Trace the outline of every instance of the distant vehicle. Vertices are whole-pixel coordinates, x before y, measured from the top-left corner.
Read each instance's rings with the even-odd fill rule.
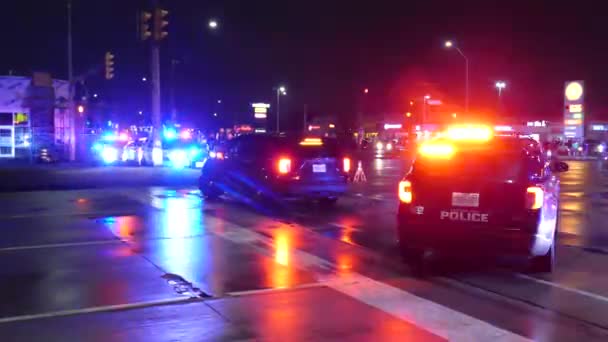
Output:
[[[555,173],[568,171],[568,165],[563,162],[548,159],[539,143],[532,139],[513,136],[493,136],[491,129],[482,127],[453,128],[448,131],[447,138],[429,141],[421,145],[411,170],[399,184],[398,236],[401,250],[405,258],[419,270],[424,269],[426,252],[503,256],[521,256],[529,258],[532,272],[551,272],[555,265],[555,245],[559,214],[559,182]]]
[[[353,166],[350,157],[341,149],[336,139],[326,138],[297,138],[280,135],[262,134],[242,135],[227,142],[223,145],[215,147],[204,164],[199,181],[199,186],[203,195],[209,198],[217,197],[227,191],[232,191],[252,197],[268,195],[273,197],[318,200],[330,203],[336,200],[347,191],[347,181]]]
[[[387,140],[377,140],[374,146],[375,148],[375,156],[378,158],[396,158],[403,155],[406,149],[406,148],[399,140],[395,139],[391,139]]]
[[[144,145],[147,139],[140,139],[138,140],[129,142],[125,145],[121,154],[121,158],[122,162],[131,165],[135,165],[140,166],[142,165]]]

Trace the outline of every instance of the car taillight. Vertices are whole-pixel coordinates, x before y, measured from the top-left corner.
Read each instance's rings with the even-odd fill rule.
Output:
[[[527,188],[526,195],[526,205],[528,209],[539,209],[543,206],[544,198],[544,191],[541,187],[535,186],[531,186]]]
[[[410,181],[406,180],[399,182],[399,184],[398,195],[401,202],[405,203],[409,203],[408,204],[412,202],[412,185]]]
[[[343,161],[343,171],[346,173],[350,172],[351,168],[351,162],[350,158],[344,158]]]
[[[280,158],[277,164],[278,168],[278,172],[281,174],[286,174],[290,172],[291,170],[291,160],[287,158]]]

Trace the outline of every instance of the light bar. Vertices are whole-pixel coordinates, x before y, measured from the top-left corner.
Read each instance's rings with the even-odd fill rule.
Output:
[[[455,126],[448,128],[447,135],[450,139],[455,140],[483,141],[489,140],[493,135],[492,131],[489,127],[480,125],[469,125],[465,126]]]
[[[303,146],[320,146],[324,144],[320,138],[305,138],[304,140],[300,142],[300,145]]]

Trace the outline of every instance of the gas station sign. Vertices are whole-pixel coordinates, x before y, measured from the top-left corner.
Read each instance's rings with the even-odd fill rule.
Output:
[[[268,108],[270,108],[270,104],[262,103],[252,103],[252,106],[254,110],[254,118],[257,119],[266,119],[267,117]]]
[[[565,83],[564,92],[564,134],[567,139],[583,139],[584,133],[584,81],[569,81]]]

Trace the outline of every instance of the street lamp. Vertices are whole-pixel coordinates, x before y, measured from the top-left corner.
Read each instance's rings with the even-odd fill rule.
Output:
[[[142,79],[142,82],[147,82],[147,78],[146,77],[142,77],[141,81]]]
[[[447,48],[453,48],[464,58],[465,62],[465,112],[469,113],[468,112],[469,106],[469,63],[468,59],[459,47],[455,45],[453,41],[449,40],[448,40],[443,44]]]
[[[495,84],[495,86],[498,90],[498,94],[499,98],[500,98],[502,90],[506,88],[506,82],[504,81],[497,81]]]
[[[281,132],[280,131],[280,96],[282,95],[286,95],[286,89],[284,86],[280,86],[276,88],[277,100],[277,115],[276,119],[277,133]]]
[[[210,21],[209,19],[208,27],[213,30],[217,29],[218,27],[219,26],[217,21],[213,19],[211,19]]]
[[[499,81],[495,82],[495,87],[497,88],[498,92],[498,112],[501,112],[502,107],[502,103],[501,96],[502,90],[506,88],[506,82],[504,81]]]

